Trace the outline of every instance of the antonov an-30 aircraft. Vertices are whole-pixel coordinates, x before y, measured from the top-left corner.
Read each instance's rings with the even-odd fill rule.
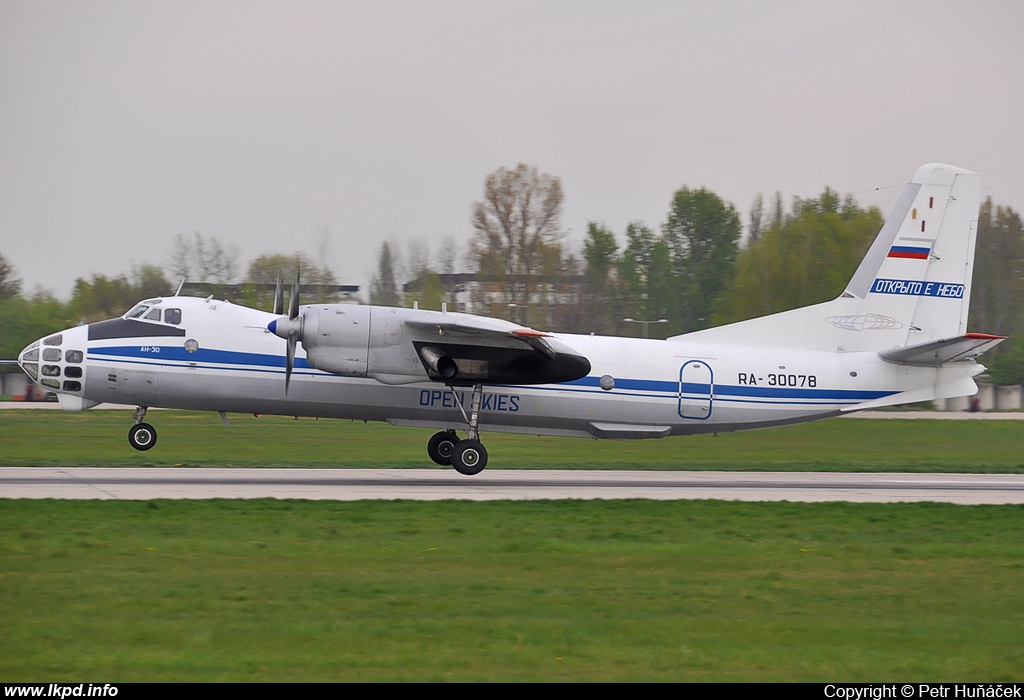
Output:
[[[128,442],[139,451],[153,448],[158,434],[144,419],[148,407],[202,410],[236,412],[368,420],[439,429],[426,445],[429,458],[469,476],[481,472],[488,460],[479,433],[487,431],[618,439],[634,439],[732,431],[798,423],[866,409],[977,393],[974,377],[985,369],[974,359],[1005,338],[966,331],[980,195],[980,176],[945,164],[920,167],[841,296],[829,302],[661,340],[546,333],[508,322],[459,313],[343,304],[300,305],[298,278],[292,289],[287,315],[279,283],[273,314],[217,300],[176,296],[144,300],[120,318],[71,328],[31,344],[20,355],[19,364],[43,389],[56,391],[63,409],[77,412],[104,402],[137,406]]]

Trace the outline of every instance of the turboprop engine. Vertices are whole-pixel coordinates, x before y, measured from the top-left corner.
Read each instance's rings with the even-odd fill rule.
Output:
[[[296,343],[302,343],[309,366],[322,371],[352,377],[369,377],[386,384],[405,384],[428,380],[466,386],[483,383],[541,384],[570,381],[588,375],[591,362],[549,335],[505,321],[448,312],[348,304],[320,304],[298,307],[298,282],[293,289],[288,316],[277,319],[267,326],[270,331],[287,340],[286,391],[293,367]],[[275,301],[275,311],[283,312],[283,304]]]

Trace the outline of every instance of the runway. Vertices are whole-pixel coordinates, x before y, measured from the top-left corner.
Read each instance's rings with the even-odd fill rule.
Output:
[[[1024,475],[988,474],[817,473],[801,472],[725,472],[488,470],[469,478],[447,469],[100,468],[0,468],[0,498],[109,499],[136,500],[162,499],[269,498],[348,500],[387,499],[435,500],[646,499],[664,500],[703,499],[754,501],[945,502],[959,504],[1024,504]]]

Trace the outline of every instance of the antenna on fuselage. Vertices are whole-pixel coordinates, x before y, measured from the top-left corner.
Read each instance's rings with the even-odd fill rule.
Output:
[[[175,297],[179,296],[180,293],[185,283],[186,279],[187,278],[183,277],[177,288],[177,289],[174,295]]]

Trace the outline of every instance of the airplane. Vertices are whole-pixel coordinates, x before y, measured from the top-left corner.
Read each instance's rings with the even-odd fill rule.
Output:
[[[300,282],[297,275],[286,313],[279,279],[272,314],[216,299],[175,296],[145,299],[121,317],[64,330],[31,343],[19,356],[20,367],[45,390],[56,392],[62,409],[75,412],[104,403],[135,405],[128,443],[139,451],[156,445],[157,430],[144,421],[148,407],[218,411],[226,424],[228,412],[383,421],[394,425],[435,428],[426,448],[431,461],[471,476],[485,468],[489,456],[479,436],[486,431],[612,439],[637,439],[754,429],[798,423],[888,406],[976,394],[974,377],[985,370],[975,359],[1006,338],[966,331],[981,187],[978,174],[942,163],[919,168],[841,295],[832,301],[660,340],[544,332],[507,321],[454,312],[344,304],[300,304]]]

